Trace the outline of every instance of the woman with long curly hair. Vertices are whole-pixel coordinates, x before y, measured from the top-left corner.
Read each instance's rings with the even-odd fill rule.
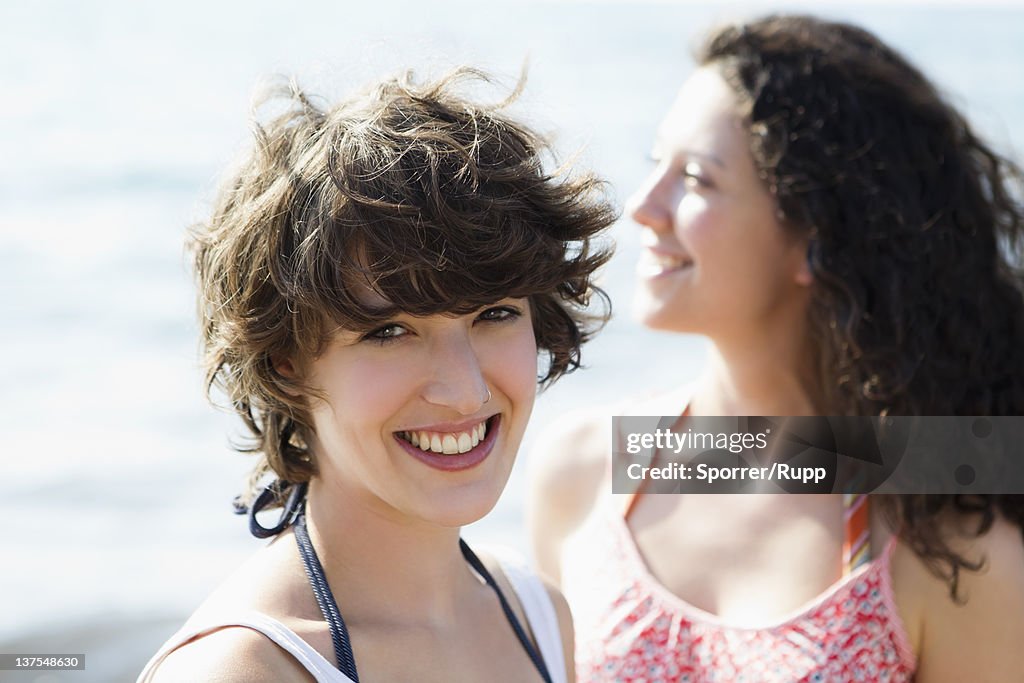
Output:
[[[460,538],[460,527],[481,518],[495,505],[511,471],[538,387],[538,353],[547,359],[540,381],[547,384],[579,365],[580,348],[606,316],[588,311],[592,275],[610,256],[595,238],[616,216],[595,176],[551,171],[547,143],[495,106],[477,104],[462,93],[485,77],[462,68],[440,80],[386,79],[330,108],[322,106],[294,86],[272,101],[278,115],[257,127],[255,146],[219,193],[212,216],[195,230],[192,246],[198,283],[207,383],[221,388],[253,437],[247,449],[258,456],[253,482],[273,479],[258,495],[243,496],[254,535],[275,538],[228,578],[149,662],[140,681],[480,681],[564,681],[572,679],[571,625],[563,599],[518,562],[477,555]],[[257,511],[282,506],[279,522],[269,527]]]
[[[629,415],[739,415],[939,416],[1024,415],[1024,223],[1020,168],[988,147],[917,69],[871,34],[857,27],[800,16],[774,16],[714,32],[698,55],[698,68],[684,86],[655,139],[655,170],[628,203],[644,242],[636,306],[650,328],[708,336],[712,346],[706,372],[690,386],[629,405]],[[1021,496],[649,495],[608,496],[610,417],[621,409],[578,414],[541,442],[531,523],[537,559],[545,572],[561,583],[576,618],[578,680],[585,681],[987,681],[1021,680],[1024,675],[1024,500]]]

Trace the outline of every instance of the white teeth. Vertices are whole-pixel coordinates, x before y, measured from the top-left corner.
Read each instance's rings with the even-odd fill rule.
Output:
[[[467,431],[456,433],[438,433],[423,431],[412,431],[399,433],[400,436],[413,445],[418,447],[423,451],[449,455],[465,453],[473,449],[485,438],[487,431],[486,420]]]
[[[680,268],[690,264],[691,262],[685,258],[655,253],[652,259],[655,263],[665,268]]]
[[[637,265],[637,271],[641,276],[652,277],[676,271],[684,271],[693,266],[693,261],[687,257],[662,253],[645,249]]]
[[[646,250],[643,255],[646,260],[651,263],[666,268],[680,268],[692,265],[692,261],[689,257],[650,250]]]

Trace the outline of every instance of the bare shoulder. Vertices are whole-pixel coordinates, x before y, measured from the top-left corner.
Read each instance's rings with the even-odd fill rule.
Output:
[[[688,403],[693,391],[689,384],[674,390],[576,411],[561,417],[539,437],[530,457],[530,488],[527,504],[527,519],[532,549],[536,563],[542,574],[561,585],[561,554],[563,542],[590,516],[603,492],[611,494],[610,469],[613,435],[613,415],[651,416],[680,414]]]
[[[303,620],[316,617],[306,603],[315,606],[292,540],[286,534],[257,551],[239,567],[207,598],[186,623],[185,629],[203,629],[201,635],[176,648],[156,669],[151,680],[160,683],[183,681],[313,681],[303,666],[291,655],[266,636],[250,628],[231,625],[234,616],[256,612],[270,616],[294,629]],[[204,626],[226,624],[208,631]],[[299,633],[304,639],[309,634]]]
[[[183,681],[208,681],[212,683],[230,683],[292,681],[313,681],[314,679],[298,661],[262,634],[245,627],[225,627],[187,643],[171,653],[155,671],[151,679],[152,683],[179,683]]]
[[[561,495],[574,492],[574,497],[595,492],[603,479],[607,468],[611,438],[611,409],[595,409],[575,411],[559,418],[538,437],[530,459],[531,481],[537,488],[537,493]]]
[[[610,455],[611,433],[611,410],[594,409],[572,413],[560,418],[539,437],[530,456],[529,492],[527,514],[532,548],[536,562],[543,575],[558,582],[560,577],[559,555],[562,542],[582,523],[594,506],[606,476]]]
[[[617,403],[577,410],[561,416],[539,436],[530,458],[531,479],[534,495],[546,494],[557,501],[562,508],[570,508],[579,503],[586,512],[595,494],[607,477],[613,433],[613,417],[617,415],[632,415],[637,416],[678,414],[685,405],[692,390],[689,385],[679,390],[655,394]]]
[[[1024,651],[1019,644],[1024,643],[1024,541],[1020,527],[999,516],[988,533],[975,538],[960,538],[952,542],[952,549],[970,561],[984,563],[979,571],[960,572],[959,591],[962,601],[952,600],[947,582],[934,576],[920,559],[908,548],[899,546],[893,560],[894,580],[919,621],[917,682],[922,683],[941,683],[947,681],[1001,681],[1018,680],[1024,668]]]

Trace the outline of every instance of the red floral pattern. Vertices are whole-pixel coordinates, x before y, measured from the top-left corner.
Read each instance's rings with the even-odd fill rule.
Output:
[[[571,542],[564,560],[564,585],[573,610],[577,641],[576,663],[578,683],[734,682],[738,683],[882,681],[894,683],[913,680],[914,656],[892,600],[889,566],[892,543],[882,556],[859,569],[795,616],[766,628],[746,628],[727,625],[673,597],[649,575],[623,521],[608,510],[592,519]]]

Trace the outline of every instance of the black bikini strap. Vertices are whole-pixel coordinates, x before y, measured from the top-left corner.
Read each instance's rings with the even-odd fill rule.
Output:
[[[359,681],[348,631],[326,579],[325,573],[308,534],[305,516],[305,504],[306,484],[293,486],[278,523],[272,528],[263,527],[256,519],[256,514],[273,500],[277,500],[288,485],[283,482],[276,482],[260,493],[249,510],[250,531],[257,537],[264,538],[275,535],[293,524],[295,537],[314,596],[329,627],[338,668],[355,683]],[[546,664],[530,640],[501,590],[492,575],[464,541],[460,539],[460,549],[467,562],[496,594],[507,620],[545,683],[552,683]],[[236,504],[236,512],[245,513],[244,508]]]
[[[236,498],[233,504],[236,514],[249,514],[249,529],[251,534],[258,538],[268,538],[278,534],[294,522],[302,507],[308,485],[304,483],[296,485],[292,485],[284,481],[277,480],[265,487],[262,491],[248,508]],[[262,526],[257,518],[257,514],[270,503],[279,500],[283,491],[292,487],[277,524],[270,528]]]
[[[294,532],[305,567],[306,573],[321,611],[329,626],[338,669],[355,683],[359,681],[348,631],[326,579],[324,571],[309,537],[306,527],[304,510],[300,510],[294,525]]]
[[[546,683],[552,683],[546,664],[529,639],[512,609],[493,577],[480,560],[460,537],[460,548],[465,559],[470,565],[496,593],[505,615],[520,642]]]

